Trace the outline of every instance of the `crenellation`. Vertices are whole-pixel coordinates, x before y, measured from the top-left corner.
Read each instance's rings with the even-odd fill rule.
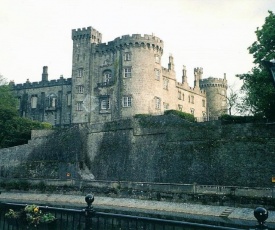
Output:
[[[175,73],[173,56],[169,55],[168,68],[162,66],[162,57],[164,45],[162,40],[154,35],[140,34],[124,35],[106,43],[101,43],[102,34],[92,27],[72,29],[73,50],[72,67],[72,78],[64,79],[63,76],[54,80],[48,80],[48,66],[43,66],[42,81],[32,83],[28,80],[23,84],[11,84],[17,92],[18,98],[26,104],[20,107],[20,113],[36,120],[47,121],[55,125],[80,124],[92,124],[132,117],[136,114],[162,115],[166,110],[179,110],[183,112],[190,113],[199,118],[205,117],[209,110],[207,101],[220,101],[222,97],[216,97],[216,93],[206,84],[212,84],[222,92],[226,94],[227,80],[223,79],[201,79],[203,68],[194,68],[195,80],[194,88],[189,86],[187,80],[186,67],[183,66],[182,82],[177,82]],[[221,109],[220,105],[216,104],[216,110]],[[213,95],[216,100],[211,100]],[[208,96],[211,91],[211,97]]]

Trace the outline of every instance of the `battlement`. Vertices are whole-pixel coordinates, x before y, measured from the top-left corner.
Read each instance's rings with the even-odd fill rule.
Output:
[[[100,43],[102,38],[102,34],[98,32],[98,31],[91,27],[87,27],[86,29],[85,27],[83,28],[73,29],[72,32],[72,40],[83,39],[90,39],[98,41],[95,43]]]
[[[114,39],[114,40],[107,43],[103,43],[99,44],[95,47],[97,52],[104,51],[121,48],[125,46],[141,46],[145,48],[152,48],[156,49],[162,53],[163,51],[163,41],[159,38],[153,35],[149,35],[145,34],[143,37],[141,34],[135,34],[131,35],[123,35],[122,37],[118,37]]]
[[[48,87],[64,85],[71,85],[71,78],[65,79],[62,77],[59,78],[61,79],[52,80],[48,81],[32,82],[27,81],[26,83],[20,84],[14,84],[13,86],[14,90],[26,89],[37,88],[44,87]]]
[[[184,83],[176,82],[176,87],[180,89],[184,90],[197,94],[205,96],[206,94],[205,90],[199,90],[198,92],[198,89],[190,87],[191,86],[186,86]]]
[[[201,79],[199,83],[201,88],[208,87],[220,87],[227,88],[227,80],[224,78],[218,78],[208,77],[210,78],[202,79]]]

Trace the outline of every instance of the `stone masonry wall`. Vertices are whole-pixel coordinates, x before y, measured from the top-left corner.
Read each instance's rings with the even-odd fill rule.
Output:
[[[0,150],[0,159],[1,177],[57,178],[64,179],[69,175],[70,178],[95,180],[150,182],[218,185],[268,187],[272,185],[271,178],[275,173],[274,161],[275,157],[275,124],[240,124],[222,125],[218,123],[191,123],[172,115],[164,115],[162,116],[146,116],[139,118],[104,123],[87,126],[76,126],[50,134],[46,137],[38,137],[26,145]]]

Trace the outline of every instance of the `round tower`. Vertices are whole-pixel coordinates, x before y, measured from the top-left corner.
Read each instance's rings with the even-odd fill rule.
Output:
[[[201,90],[205,90],[206,94],[207,104],[207,114],[210,120],[212,119],[216,119],[223,114],[227,114],[227,83],[226,76],[225,74],[223,79],[210,77],[209,78],[200,80],[199,84]]]

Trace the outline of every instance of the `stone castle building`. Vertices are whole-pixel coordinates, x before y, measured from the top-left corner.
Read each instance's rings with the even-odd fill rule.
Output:
[[[127,35],[117,38],[107,43],[102,43],[102,34],[93,28],[89,27],[72,31],[73,48],[72,63],[72,77],[67,79],[61,77],[57,80],[48,80],[48,66],[43,66],[42,81],[30,83],[28,79],[24,84],[13,84],[19,103],[18,108],[21,116],[58,125],[66,125],[78,123],[94,123],[117,120],[123,118],[131,117],[137,114],[147,114],[158,115],[163,114],[165,110],[177,110],[192,114],[199,120],[207,120],[228,112],[226,100],[227,86],[226,76],[222,79],[212,78],[202,79],[203,68],[194,68],[194,87],[188,86],[186,69],[183,65],[182,76],[182,82],[177,82],[174,67],[173,57],[169,56],[168,68],[162,67],[162,57],[164,45],[162,40],[155,36],[135,34],[131,36]]]

